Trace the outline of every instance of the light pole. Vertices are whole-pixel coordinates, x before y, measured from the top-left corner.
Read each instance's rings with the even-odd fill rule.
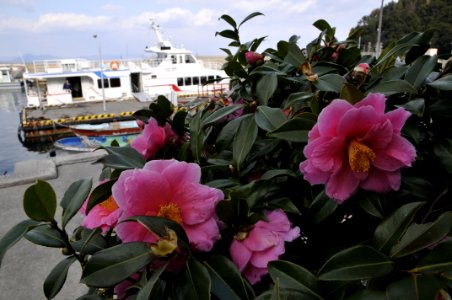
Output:
[[[376,57],[378,58],[380,54],[381,48],[381,38],[382,24],[383,8],[384,4],[384,0],[382,0],[381,3],[381,7],[379,13],[379,19],[377,36],[376,49]]]
[[[99,65],[101,77],[101,82],[103,107],[103,110],[105,113],[106,109],[106,103],[105,94],[104,81],[104,77],[102,59],[102,53],[100,39],[98,39],[98,43],[99,61]],[[95,39],[97,38],[97,34],[94,34],[93,37]]]

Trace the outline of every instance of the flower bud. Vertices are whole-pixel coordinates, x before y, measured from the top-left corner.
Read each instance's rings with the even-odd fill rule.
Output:
[[[249,51],[245,53],[245,57],[246,61],[248,64],[253,66],[255,65],[259,65],[263,63],[263,55],[255,52],[253,51]]]

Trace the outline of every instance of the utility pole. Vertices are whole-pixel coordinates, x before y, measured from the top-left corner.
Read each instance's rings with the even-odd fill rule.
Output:
[[[102,57],[102,53],[100,39],[98,39],[98,43],[99,61],[99,65],[101,77],[101,83],[103,102],[103,111],[106,112],[106,101],[105,97],[104,78],[103,68]],[[94,34],[93,37],[95,39],[98,37],[97,34]]]
[[[379,13],[379,20],[377,34],[376,51],[375,51],[377,59],[380,55],[381,51],[381,40],[382,22],[383,12],[384,0],[382,0],[381,3],[381,7]]]

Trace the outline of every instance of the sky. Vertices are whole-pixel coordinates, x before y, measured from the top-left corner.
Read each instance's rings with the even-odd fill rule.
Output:
[[[144,48],[155,44],[156,38],[150,27],[150,18],[160,25],[162,32],[175,46],[188,49],[198,56],[215,55],[225,55],[221,48],[228,48],[229,40],[220,36],[215,36],[216,32],[231,28],[225,21],[219,18],[224,14],[229,15],[239,23],[248,15],[254,12],[261,12],[265,16],[258,16],[240,26],[240,34],[242,42],[266,36],[266,40],[258,50],[263,50],[268,47],[275,48],[279,40],[287,40],[293,35],[300,36],[299,45],[304,46],[317,37],[320,31],[312,25],[318,19],[325,19],[332,27],[336,27],[336,37],[340,40],[344,40],[352,27],[356,26],[362,17],[370,14],[372,10],[380,8],[381,0],[261,0],[257,1],[167,0],[128,0],[124,1],[114,0],[0,0],[0,58],[14,58],[20,55],[49,55],[61,58],[92,57],[98,55],[100,48],[103,56],[113,56],[119,58],[140,58],[145,56]]]

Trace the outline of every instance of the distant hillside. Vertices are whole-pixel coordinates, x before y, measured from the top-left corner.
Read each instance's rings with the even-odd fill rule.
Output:
[[[417,31],[425,31],[429,29],[433,29],[437,30],[432,40],[432,47],[438,48],[438,55],[444,55],[451,54],[452,50],[452,7],[451,0],[400,0],[397,2],[391,2],[384,6],[383,12],[381,40],[384,46],[393,41],[399,39],[410,32]],[[375,9],[371,14],[362,18],[356,27],[351,30],[362,28],[363,32],[361,36],[361,48],[366,50],[370,42],[374,50],[377,37],[378,22],[380,9]]]

